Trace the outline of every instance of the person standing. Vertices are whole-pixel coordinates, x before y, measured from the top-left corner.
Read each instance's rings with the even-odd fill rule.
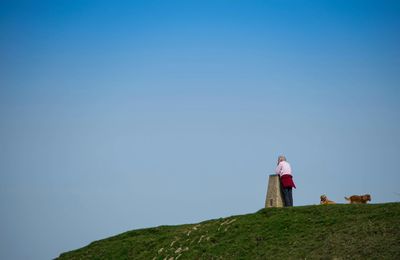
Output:
[[[293,179],[292,172],[290,164],[286,161],[286,157],[282,155],[278,157],[277,167],[276,168],[275,173],[280,176],[281,185],[282,191],[284,197],[284,201],[285,207],[288,207],[293,206],[293,203],[292,188],[296,188],[295,183],[294,185]]]

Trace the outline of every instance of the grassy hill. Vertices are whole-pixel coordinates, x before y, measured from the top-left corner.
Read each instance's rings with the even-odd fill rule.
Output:
[[[206,221],[200,223],[175,226],[165,226],[131,231],[112,237],[94,242],[87,246],[77,250],[61,254],[59,259],[208,259],[356,259],[400,259],[400,203],[388,203],[384,204],[354,205],[326,205],[263,209],[255,213]]]

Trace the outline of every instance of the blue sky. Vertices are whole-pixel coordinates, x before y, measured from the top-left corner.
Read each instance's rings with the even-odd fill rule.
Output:
[[[198,222],[203,220],[253,212],[263,207],[268,176],[274,169],[278,154],[285,154],[291,163],[297,188],[294,192],[294,205],[318,204],[321,193],[342,204],[346,195],[371,193],[373,203],[400,201],[399,175],[395,165],[400,153],[400,6],[397,1],[73,1],[1,1],[0,8],[0,196],[1,259],[48,259],[96,240],[137,228]]]

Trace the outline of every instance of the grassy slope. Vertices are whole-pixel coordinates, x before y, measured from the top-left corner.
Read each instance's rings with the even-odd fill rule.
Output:
[[[363,259],[368,258],[391,259],[400,259],[400,203],[386,203],[388,204],[304,206],[300,207],[264,209],[252,214],[236,216],[207,221],[197,224],[174,226],[162,226],[153,228],[130,231],[110,238],[94,242],[83,248],[60,255],[60,259],[163,259],[172,257],[182,259],[260,259],[339,258]]]

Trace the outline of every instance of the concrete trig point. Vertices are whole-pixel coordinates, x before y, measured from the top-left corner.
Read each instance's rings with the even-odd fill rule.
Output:
[[[265,204],[265,208],[276,207],[283,207],[284,205],[283,199],[282,197],[280,181],[279,175],[275,174],[271,174],[270,176],[269,174],[268,186]]]

